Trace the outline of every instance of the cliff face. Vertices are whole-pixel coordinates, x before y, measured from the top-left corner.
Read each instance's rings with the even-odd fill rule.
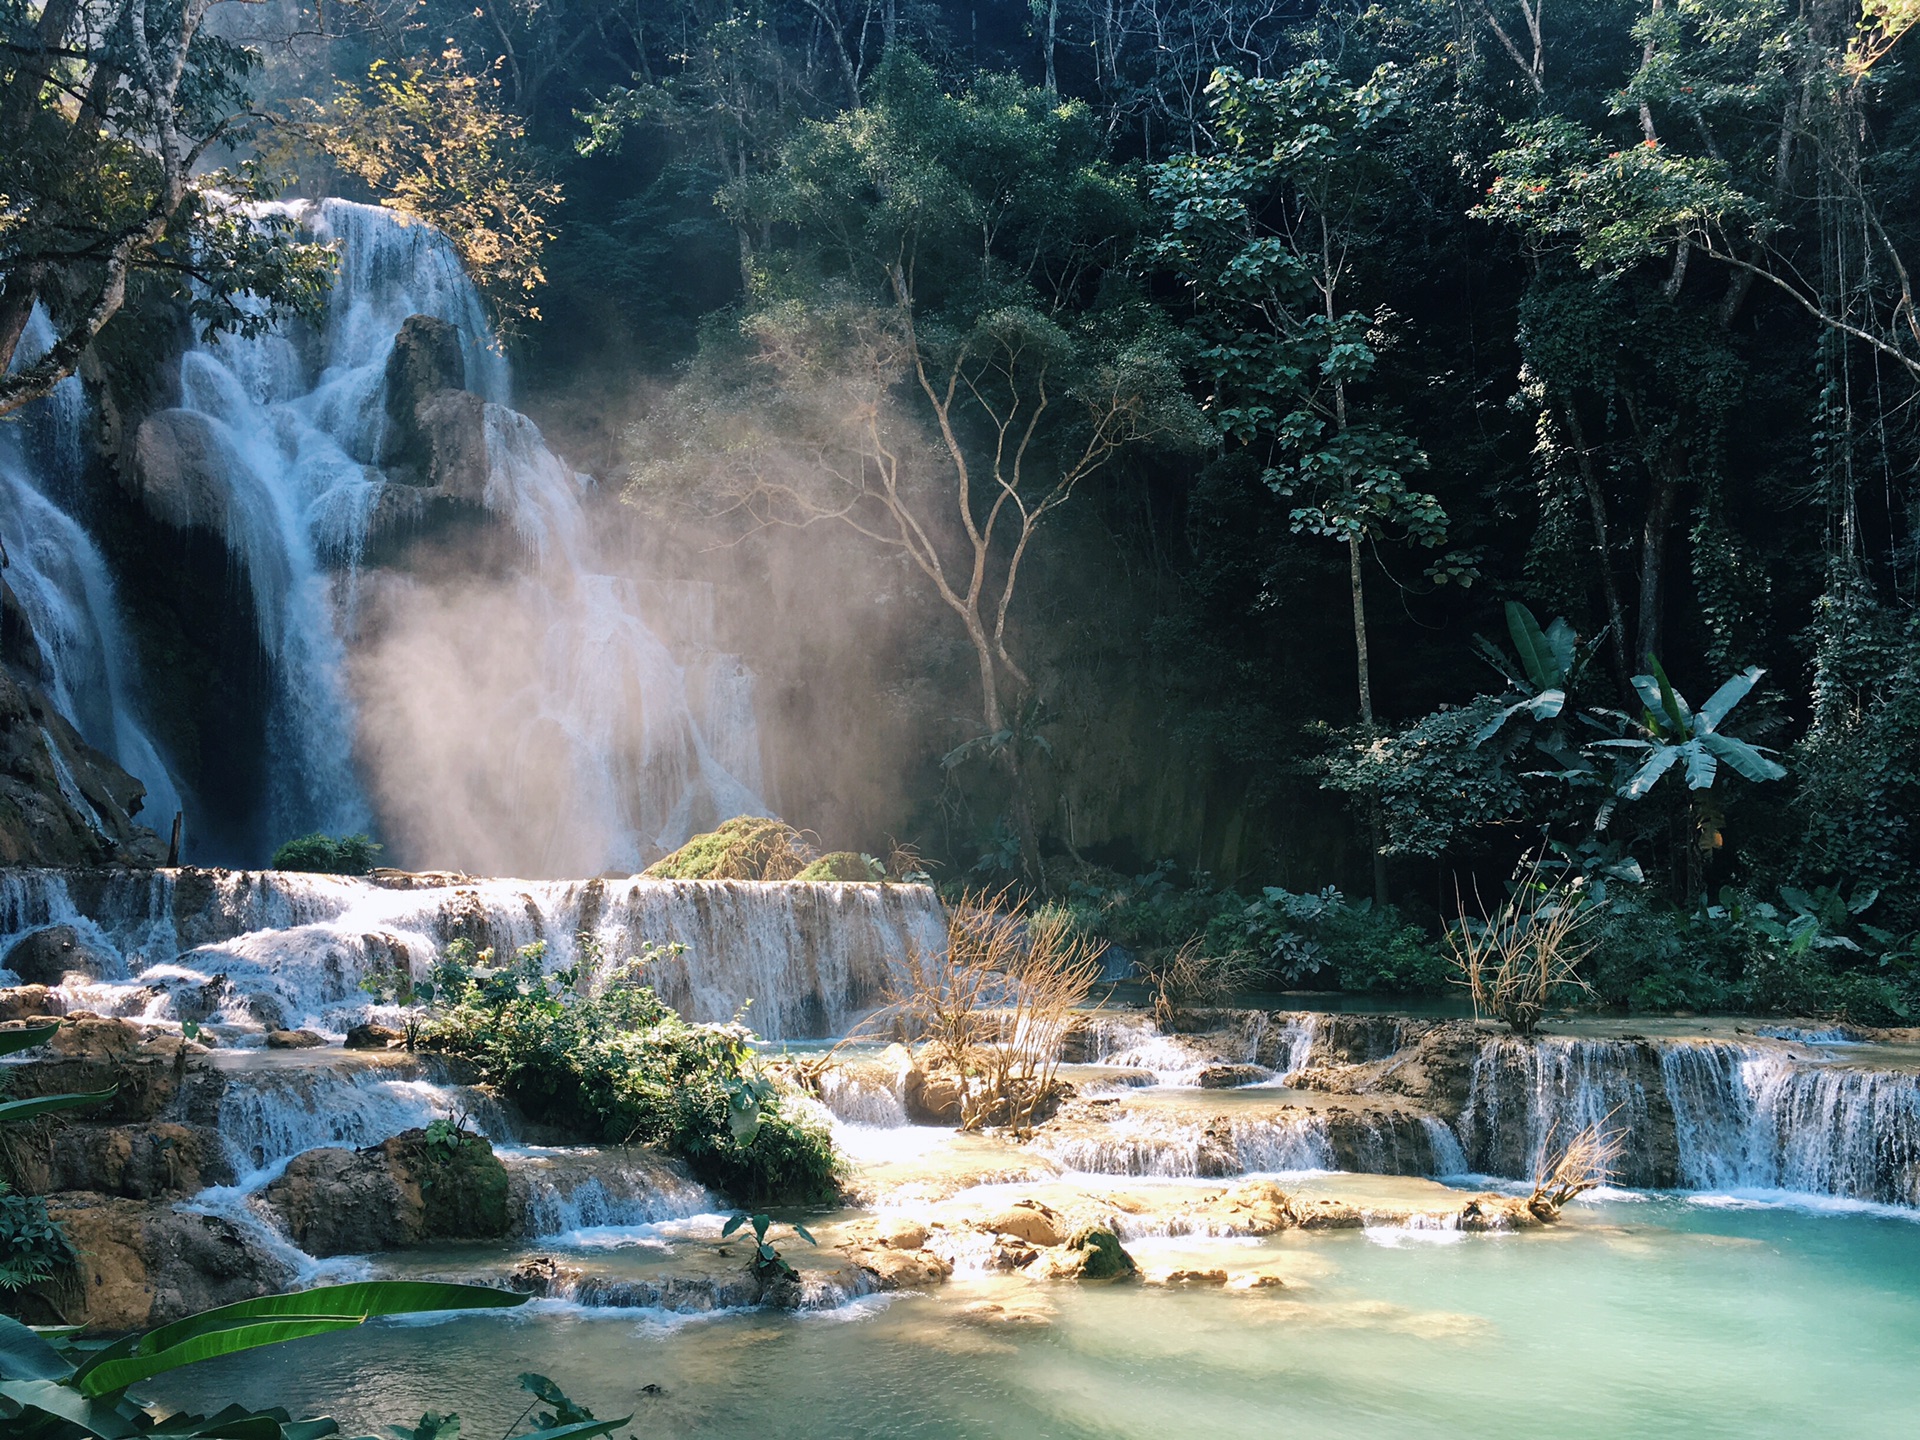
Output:
[[[110,759],[84,742],[71,723],[52,705],[40,683],[47,665],[24,610],[0,572],[0,865],[157,864],[166,859],[166,844],[140,820],[145,787]],[[170,826],[172,817],[153,817],[156,824]]]

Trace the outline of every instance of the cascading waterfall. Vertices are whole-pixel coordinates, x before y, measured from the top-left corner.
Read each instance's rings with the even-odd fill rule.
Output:
[[[1651,1049],[1633,1041],[1591,1040],[1558,1036],[1529,1038],[1506,1036],[1484,1042],[1473,1065],[1468,1099],[1457,1122],[1461,1147],[1473,1169],[1486,1173],[1526,1178],[1538,1174],[1551,1155],[1588,1125],[1626,1134],[1629,1141],[1614,1178],[1621,1183],[1648,1187],[1674,1184],[1652,1132],[1654,1120],[1666,1115],[1665,1095]]]
[[[105,558],[70,510],[81,479],[87,404],[80,380],[69,377],[46,398],[25,409],[17,423],[0,425],[0,543],[9,562],[4,576],[29,618],[48,672],[42,677],[51,700],[91,746],[109,756],[147,788],[140,819],[164,835],[182,804],[178,785],[139,717],[136,673]],[[53,329],[43,309],[35,305],[16,349],[15,365],[32,363],[52,342]],[[84,816],[92,811],[69,777],[62,777],[67,800]]]
[[[945,939],[945,914],[931,888],[914,886],[619,880],[576,882],[483,881],[391,887],[351,878],[264,872],[174,871],[70,874],[15,870],[0,879],[0,954],[15,933],[52,924],[72,924],[98,944],[114,973],[71,988],[70,998],[113,1013],[231,1025],[241,1032],[301,1024],[337,1034],[373,1013],[360,981],[377,971],[423,973],[450,940],[463,937],[504,955],[526,944],[545,943],[550,968],[569,967],[578,956],[577,934],[591,932],[611,958],[637,954],[646,941],[687,947],[655,961],[648,978],[661,997],[693,1021],[726,1021],[750,1001],[749,1022],[769,1039],[839,1035],[880,999],[891,961],[913,944],[936,949]]]
[[[1841,1064],[1803,1065],[1781,1050],[1707,1041],[1668,1045],[1660,1057],[1673,1112],[1682,1184],[1701,1190],[1790,1190],[1908,1206],[1920,1205],[1920,1078],[1910,1073],[1856,1069]]]
[[[588,513],[594,482],[563,464],[528,418],[508,408],[510,374],[479,297],[444,235],[379,208],[328,200],[270,207],[339,253],[339,271],[317,334],[302,323],[190,348],[179,361],[178,406],[146,417],[129,458],[149,503],[176,525],[214,529],[245,578],[268,671],[266,834],[349,833],[381,821],[400,858],[494,874],[579,875],[637,869],[697,831],[735,814],[765,814],[752,676],[738,657],[715,650],[712,587],[640,579]],[[55,701],[86,737],[148,785],[146,818],[165,832],[180,791],[139,727],[129,663],[103,561],[74,518],[78,476],[60,470],[78,450],[86,400],[76,380],[33,408],[34,459],[14,426],[0,436],[0,529],[15,565],[9,574],[52,658]],[[382,504],[409,490],[382,466],[390,432],[386,373],[398,333],[416,315],[452,327],[464,367],[472,470],[457,501],[481,507],[518,541],[518,561],[454,574],[362,569]],[[669,643],[648,615],[683,615],[694,623]],[[39,315],[20,352],[30,360],[49,328]]]

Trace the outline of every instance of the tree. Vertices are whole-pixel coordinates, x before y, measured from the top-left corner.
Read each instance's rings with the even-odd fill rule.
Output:
[[[500,107],[497,82],[470,74],[460,50],[450,45],[434,61],[373,62],[364,84],[341,82],[334,100],[299,124],[339,169],[367,184],[387,207],[429,222],[449,236],[504,332],[541,319],[534,297],[546,279],[540,261],[562,193],[527,153],[524,123]]]
[[[898,51],[879,68],[863,108],[800,128],[769,174],[728,187],[721,201],[737,222],[791,237],[778,255],[764,255],[736,339],[721,338],[638,443],[657,458],[636,471],[636,492],[683,486],[693,465],[709,503],[753,527],[837,523],[902,556],[962,624],[977,666],[983,744],[1009,773],[1025,871],[1040,880],[1038,847],[1023,776],[1021,711],[1035,684],[1016,656],[1010,619],[1036,536],[1079,486],[1133,450],[1198,444],[1204,432],[1154,314],[1102,271],[1124,257],[1140,211],[1127,177],[1102,159],[1100,137],[1086,109],[1006,77],[982,76],[962,94],[944,94],[923,62]]]
[[[1214,154],[1181,156],[1154,169],[1152,192],[1167,214],[1165,233],[1148,252],[1182,279],[1190,298],[1202,369],[1210,386],[1209,412],[1224,440],[1262,451],[1269,487],[1294,501],[1292,531],[1337,540],[1347,552],[1360,722],[1368,738],[1376,726],[1365,600],[1365,553],[1384,539],[1432,548],[1445,543],[1447,517],[1437,498],[1406,483],[1425,458],[1382,408],[1363,405],[1361,392],[1374,370],[1386,319],[1352,308],[1361,254],[1383,230],[1396,188],[1381,143],[1403,96],[1397,75],[1385,70],[1351,87],[1324,61],[1309,61],[1275,80],[1251,79],[1222,67],[1209,86],[1220,149]],[[1376,900],[1386,902],[1384,856],[1376,811],[1373,844]],[[1470,571],[1455,562],[1432,570],[1434,579],[1471,582]]]
[[[329,255],[319,247],[295,242],[287,222],[248,211],[246,202],[269,197],[273,190],[261,168],[203,169],[209,156],[246,138],[254,122],[245,85],[258,57],[207,32],[204,22],[218,0],[46,0],[36,16],[24,0],[0,0],[0,269],[0,416],[42,397],[75,371],[87,349],[139,286],[153,286],[184,301],[203,334],[260,331],[290,312],[310,313],[318,307],[331,274]],[[55,319],[57,336],[44,353],[6,374],[35,305],[44,305]]]

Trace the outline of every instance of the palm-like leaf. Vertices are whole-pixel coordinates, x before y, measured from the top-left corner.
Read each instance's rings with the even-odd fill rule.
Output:
[[[96,1092],[59,1094],[5,1102],[0,1102],[0,1123],[22,1122],[44,1114],[87,1107],[109,1099],[117,1092],[117,1086]]]
[[[1738,739],[1715,732],[1708,732],[1700,737],[1700,744],[1711,751],[1742,777],[1756,782],[1782,779],[1787,773],[1784,767],[1764,755],[1758,748]]]
[[[1508,601],[1505,608],[1508,627],[1527,678],[1537,692],[1558,686],[1564,678],[1564,667],[1557,662],[1553,645],[1529,609],[1518,602]]]
[[[1698,715],[1708,729],[1717,729],[1732,709],[1751,692],[1765,671],[1757,666],[1749,666],[1746,670],[1724,682],[1701,706]]]
[[[1680,758],[1681,746],[1661,746],[1653,749],[1621,793],[1624,799],[1635,800],[1644,797],[1658,781]]]
[[[0,1056],[16,1053],[44,1043],[58,1031],[58,1022],[44,1025],[31,1025],[17,1029],[0,1030]]]

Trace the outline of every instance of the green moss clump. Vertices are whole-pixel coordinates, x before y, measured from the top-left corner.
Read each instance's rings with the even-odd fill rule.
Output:
[[[815,858],[815,853],[797,829],[774,817],[738,816],[725,822],[715,830],[696,836],[643,872],[647,878],[689,880],[786,880],[796,878]]]
[[[838,882],[861,883],[876,882],[884,877],[884,870],[874,861],[863,855],[852,852],[829,852],[812,862],[793,877],[796,881],[811,882]]]

